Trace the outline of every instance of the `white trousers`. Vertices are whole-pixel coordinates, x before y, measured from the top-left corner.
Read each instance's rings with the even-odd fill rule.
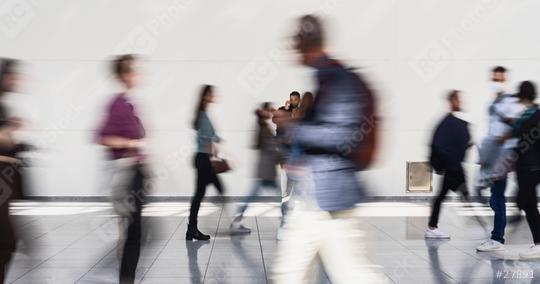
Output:
[[[373,265],[366,256],[362,241],[364,233],[360,229],[358,219],[355,215],[356,209],[347,210],[331,213],[318,210],[310,210],[302,208],[296,208],[288,217],[284,231],[283,240],[279,243],[272,274],[272,282],[277,284],[306,283],[311,264],[318,254],[330,279],[334,284],[351,283],[390,283],[383,275],[379,266]]]

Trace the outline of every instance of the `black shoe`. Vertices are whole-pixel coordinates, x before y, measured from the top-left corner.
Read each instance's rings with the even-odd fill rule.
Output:
[[[194,240],[192,239],[201,240],[209,240],[211,236],[207,235],[206,235],[199,231],[197,227],[193,227],[188,225],[188,229],[186,233],[186,240]]]

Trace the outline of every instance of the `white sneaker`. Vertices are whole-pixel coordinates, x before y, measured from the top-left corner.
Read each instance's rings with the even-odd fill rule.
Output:
[[[425,238],[428,239],[449,239],[450,237],[450,235],[438,228],[432,229],[428,228],[425,232]]]
[[[486,241],[476,248],[477,251],[481,252],[485,252],[500,251],[505,249],[505,245],[497,241],[491,239]]]
[[[251,233],[251,229],[246,227],[239,222],[232,222],[230,226],[230,230],[232,234],[247,234]]]
[[[540,259],[540,245],[533,245],[529,250],[522,252],[519,255],[521,259]]]

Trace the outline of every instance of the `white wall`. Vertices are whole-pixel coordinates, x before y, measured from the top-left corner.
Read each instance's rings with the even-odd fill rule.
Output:
[[[194,174],[190,164],[195,141],[189,125],[199,86],[207,82],[218,86],[219,103],[210,110],[219,132],[227,141],[226,148],[235,159],[237,169],[223,176],[229,195],[242,195],[247,191],[253,167],[254,152],[249,149],[254,121],[252,110],[261,101],[283,102],[291,90],[313,90],[310,71],[295,64],[295,56],[286,47],[295,17],[307,13],[316,13],[326,18],[330,35],[330,50],[351,65],[362,67],[380,92],[381,111],[384,118],[383,147],[376,168],[363,174],[375,195],[405,196],[405,162],[425,160],[430,132],[444,110],[443,94],[450,88],[465,90],[465,102],[478,137],[483,133],[486,107],[489,97],[487,82],[489,69],[498,63],[510,68],[512,81],[540,78],[539,58],[540,38],[533,33],[539,22],[536,12],[540,9],[540,2],[531,0],[459,0],[451,1],[419,0],[365,0],[289,1],[255,0],[233,1],[204,0],[86,1],[60,0],[0,0],[0,56],[20,58],[26,61],[27,81],[22,94],[15,100],[26,99],[26,112],[31,115],[32,123],[27,135],[43,149],[35,157],[35,166],[31,173],[34,183],[33,195],[107,195],[107,189],[100,185],[106,176],[102,149],[92,143],[93,132],[102,116],[104,105],[116,88],[108,77],[107,57],[128,51],[145,54],[143,85],[136,96],[150,135],[149,150],[157,177],[154,194],[187,196],[193,192]]]

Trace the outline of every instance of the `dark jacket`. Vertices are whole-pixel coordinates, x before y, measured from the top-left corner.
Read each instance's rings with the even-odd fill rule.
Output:
[[[259,121],[256,139],[256,148],[259,153],[256,171],[256,178],[267,181],[276,181],[277,172],[276,168],[279,162],[280,154],[278,147],[278,143],[275,135],[269,125],[265,122]]]
[[[462,167],[461,163],[462,163],[465,157],[466,151],[469,146],[470,138],[468,123],[463,120],[458,118],[451,113],[449,113],[437,126],[434,133],[431,145],[431,154],[430,161],[434,169],[438,171],[461,171]]]

